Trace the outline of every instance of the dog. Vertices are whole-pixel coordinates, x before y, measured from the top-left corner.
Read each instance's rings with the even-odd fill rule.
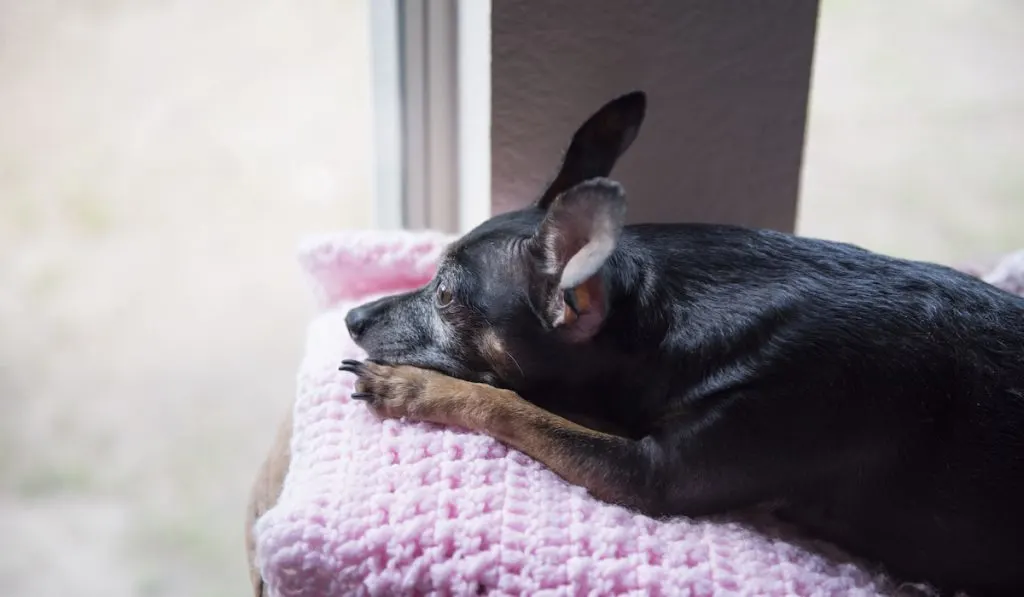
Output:
[[[653,516],[707,516],[767,505],[805,532],[882,566],[896,578],[980,596],[1024,595],[1024,300],[948,267],[885,256],[848,244],[727,225],[697,224],[624,225],[627,198],[622,186],[606,177],[636,138],[647,109],[646,95],[637,90],[600,107],[575,133],[552,182],[531,206],[490,219],[447,247],[433,280],[422,289],[370,302],[347,313],[349,335],[368,353],[367,361],[345,361],[340,368],[358,376],[354,395],[380,416],[458,426],[489,435],[541,462],[568,482],[586,488],[594,497]]]

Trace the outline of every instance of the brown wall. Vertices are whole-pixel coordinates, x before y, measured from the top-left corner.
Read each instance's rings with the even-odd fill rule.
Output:
[[[638,139],[612,175],[627,187],[632,221],[717,221],[792,231],[794,224],[818,0],[645,0],[637,3],[618,0],[492,0],[492,146],[493,208],[496,214],[531,202],[554,173],[559,157],[576,126],[607,100],[635,88],[648,91],[648,118]]]

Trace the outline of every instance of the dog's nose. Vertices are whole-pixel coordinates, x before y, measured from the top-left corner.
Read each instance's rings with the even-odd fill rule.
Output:
[[[349,311],[345,318],[345,322],[351,337],[357,342],[375,325],[387,317],[395,303],[395,297],[385,297],[380,299],[361,305]]]
[[[350,310],[346,316],[345,322],[349,332],[353,340],[358,340],[360,336],[364,333],[371,319],[371,310],[367,304]]]

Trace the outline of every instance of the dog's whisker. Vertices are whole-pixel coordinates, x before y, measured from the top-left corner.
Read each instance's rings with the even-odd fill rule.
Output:
[[[510,352],[506,350],[505,353],[508,357],[516,366],[519,371],[521,376],[525,378],[525,374],[522,368],[516,359],[512,356]]]

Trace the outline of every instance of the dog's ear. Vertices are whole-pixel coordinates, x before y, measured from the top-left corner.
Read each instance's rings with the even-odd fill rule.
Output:
[[[544,274],[559,276],[559,290],[575,288],[595,274],[615,249],[625,220],[626,203],[624,190],[620,184],[605,178],[596,178],[577,185],[555,198],[537,232],[536,239],[542,250]]]
[[[646,112],[646,94],[641,91],[634,91],[608,102],[579,127],[565,153],[558,173],[535,205],[546,210],[560,194],[585,181],[595,178],[608,176],[619,158],[630,146],[637,136]]]
[[[598,272],[616,248],[624,224],[626,207],[624,190],[618,183],[604,178],[597,178],[577,185],[555,198],[548,210],[533,239],[535,254],[539,256],[541,273],[558,281],[543,299],[548,322],[554,327],[566,329],[572,341],[587,340],[596,333],[604,319],[606,309],[604,284]]]

